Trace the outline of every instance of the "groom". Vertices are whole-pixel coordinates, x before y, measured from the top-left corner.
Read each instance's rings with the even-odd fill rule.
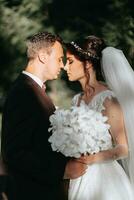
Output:
[[[14,83],[9,93],[3,110],[2,129],[2,154],[3,160],[7,166],[9,175],[7,195],[9,200],[63,200],[63,197],[60,188],[63,178],[75,178],[85,173],[86,165],[65,158],[62,154],[52,151],[51,147],[48,141],[49,136],[48,129],[50,125],[49,120],[49,116],[56,110],[51,100],[45,92],[45,87],[44,83],[48,80],[52,80],[57,78],[63,65],[62,59],[63,57],[62,41],[58,36],[45,32],[41,32],[31,37],[27,43],[27,50],[28,62],[27,66]]]

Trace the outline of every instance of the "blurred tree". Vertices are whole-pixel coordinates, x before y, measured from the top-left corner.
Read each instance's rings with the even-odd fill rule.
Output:
[[[22,67],[25,66],[26,59],[25,52],[26,48],[25,43],[26,38],[35,33],[42,30],[43,29],[52,29],[51,27],[47,27],[45,28],[43,24],[42,26],[42,21],[47,21],[48,16],[47,12],[48,12],[46,7],[44,6],[47,5],[49,1],[47,0],[44,1],[40,0],[31,0],[33,1],[25,0],[20,0],[22,1],[15,0],[3,1],[5,0],[0,0],[0,39],[1,40],[0,47],[0,57],[1,55],[0,64],[0,72],[1,70],[0,77],[0,92],[3,93],[3,92],[8,90],[11,82],[17,75],[20,70],[22,70]]]
[[[53,80],[55,81],[51,81],[49,85],[50,85],[51,89],[51,91],[49,91],[49,96],[52,98],[55,105],[56,106],[58,107],[69,108],[71,104],[71,100],[73,95],[74,95],[74,92],[70,90],[69,89],[63,80]]]
[[[90,35],[93,34],[105,38],[108,44],[123,49],[132,64],[134,57],[134,14],[133,10],[134,8],[134,4],[132,0],[104,0],[100,1],[96,0],[92,1],[86,0],[82,1],[74,0],[73,1],[69,0],[54,0],[53,3],[49,5],[49,9],[51,21],[51,25],[53,24],[56,31],[61,33],[66,40],[74,39],[80,36]]]
[[[65,35],[65,39],[68,39],[67,30],[70,30],[68,31],[71,36],[72,33],[72,37],[74,40],[74,34],[77,37],[81,36],[79,35],[96,34],[100,34],[101,32],[101,22],[100,18],[106,18],[109,13],[107,8],[111,0],[104,0],[100,1],[96,0],[92,1],[86,0],[82,1],[74,0],[73,1],[69,0],[55,0],[52,2],[54,3],[49,5],[49,9],[51,21],[51,25],[53,22],[53,26],[54,26],[56,31],[66,33]]]
[[[131,16],[132,11],[131,2],[130,2],[126,0],[122,1],[123,0],[113,0],[113,3],[109,5],[109,11],[114,14],[109,16],[107,21],[102,19],[103,22],[104,20],[104,25],[102,28],[102,32],[103,36],[107,42],[107,44],[115,46],[119,48],[123,49],[124,52],[129,60],[131,64],[133,64],[134,58],[134,19],[132,15]]]

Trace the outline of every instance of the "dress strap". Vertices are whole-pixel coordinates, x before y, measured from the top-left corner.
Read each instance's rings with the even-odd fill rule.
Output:
[[[102,112],[104,109],[105,111],[104,102],[106,98],[113,99],[111,98],[116,98],[116,97],[113,91],[109,90],[104,90],[106,91],[103,91],[99,93],[96,95],[95,96],[92,101],[89,105],[92,109],[94,109],[99,112]]]
[[[73,106],[77,106],[78,104],[79,98],[81,94],[82,93],[79,93],[75,95],[72,100],[71,105]]]

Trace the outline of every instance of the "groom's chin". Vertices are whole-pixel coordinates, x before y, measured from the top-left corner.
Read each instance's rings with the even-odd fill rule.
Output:
[[[51,76],[53,77],[49,78],[50,82],[51,80],[55,80],[58,79],[58,75],[54,75],[56,76]]]
[[[51,79],[52,80],[56,80],[60,77],[56,76]]]
[[[54,80],[58,79],[59,76],[57,75],[55,75]]]

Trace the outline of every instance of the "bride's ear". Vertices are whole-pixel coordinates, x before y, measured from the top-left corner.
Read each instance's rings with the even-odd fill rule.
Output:
[[[87,61],[86,64],[86,69],[90,69],[94,67],[93,66],[92,63]]]

